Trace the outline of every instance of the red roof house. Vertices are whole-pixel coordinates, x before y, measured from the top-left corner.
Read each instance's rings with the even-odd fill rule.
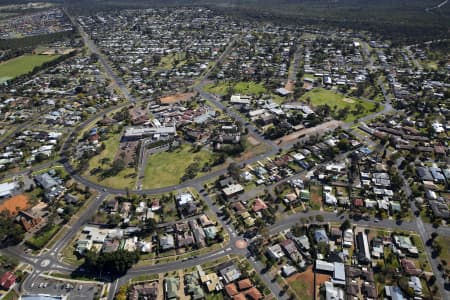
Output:
[[[6,272],[0,279],[0,287],[6,290],[9,290],[14,284],[17,278],[16,277],[13,273],[9,272]]]

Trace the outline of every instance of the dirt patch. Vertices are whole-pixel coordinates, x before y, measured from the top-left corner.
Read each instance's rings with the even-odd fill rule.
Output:
[[[260,145],[260,143],[256,138],[252,136],[248,136],[247,140],[252,146],[256,146]]]
[[[288,80],[285,86],[285,89],[291,92],[293,92],[295,88],[295,81],[291,80]]]
[[[17,196],[10,198],[6,200],[2,203],[0,203],[0,212],[5,210],[9,211],[12,215],[16,215],[20,210],[26,210],[29,206],[28,201],[28,197],[25,195],[17,195]]]
[[[160,100],[161,104],[169,104],[173,103],[190,101],[196,94],[194,93],[181,93],[179,94],[172,95],[170,96],[162,97]]]
[[[343,101],[351,104],[354,103],[356,102],[352,99],[348,98],[344,98]]]
[[[334,120],[332,121],[326,122],[314,127],[299,130],[281,138],[280,138],[274,141],[276,142],[274,143],[283,145],[288,144],[292,142],[296,142],[299,138],[307,137],[311,135],[315,135],[318,134],[320,135],[333,130],[345,123],[338,121]]]
[[[287,283],[291,283],[295,281],[302,281],[305,287],[306,287],[305,294],[310,297],[313,297],[315,291],[317,290],[314,285],[314,273],[311,265],[305,272],[295,274],[288,278],[287,279]],[[325,281],[329,280],[330,276],[329,275],[319,274],[317,272],[316,277],[316,287],[319,288]]]

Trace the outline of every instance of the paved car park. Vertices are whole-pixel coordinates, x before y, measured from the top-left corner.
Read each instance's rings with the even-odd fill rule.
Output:
[[[101,293],[103,285],[95,283],[69,280],[49,278],[40,276],[36,278],[27,291],[28,293],[33,294],[43,294],[57,296],[67,296],[71,300],[82,300],[93,299],[102,295],[98,295]]]

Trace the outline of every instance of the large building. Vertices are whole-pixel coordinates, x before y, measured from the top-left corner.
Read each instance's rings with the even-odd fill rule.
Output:
[[[159,140],[160,138],[164,138],[176,136],[176,126],[171,126],[169,127],[130,127],[125,130],[123,137],[123,139],[128,141],[139,140],[145,138],[152,138],[155,140]]]

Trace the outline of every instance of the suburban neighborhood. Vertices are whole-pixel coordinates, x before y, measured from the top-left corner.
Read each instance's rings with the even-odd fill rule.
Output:
[[[0,5],[0,299],[58,300],[71,299],[205,299],[209,300],[332,299],[449,299],[450,189],[450,59],[448,38],[412,43],[390,39],[375,31],[305,23],[273,22],[268,14],[259,19],[207,5],[146,7],[78,10],[67,4],[39,3]]]

